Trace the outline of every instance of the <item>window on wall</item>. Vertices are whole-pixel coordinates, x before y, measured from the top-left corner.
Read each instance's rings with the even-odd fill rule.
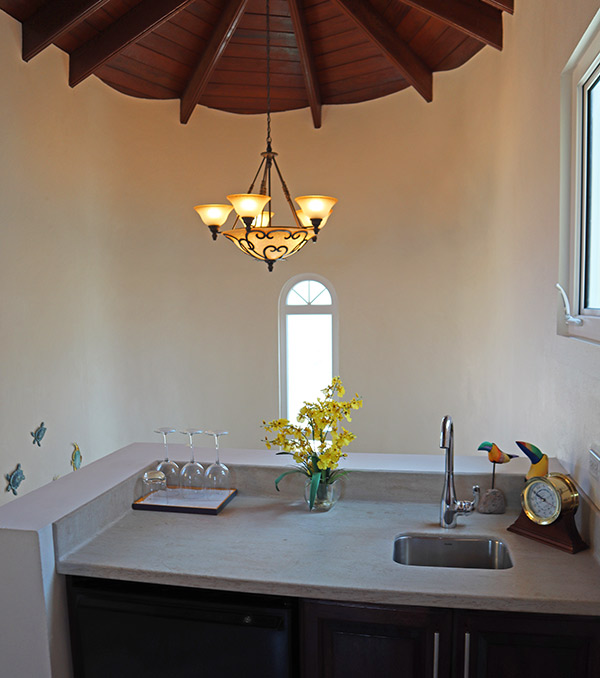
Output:
[[[562,100],[561,132],[562,136],[561,177],[561,255],[559,281],[568,293],[571,303],[571,313],[581,324],[566,323],[562,307],[559,313],[559,331],[563,334],[600,342],[600,12],[598,12],[563,71],[561,96]]]
[[[600,83],[600,66],[598,66],[586,80],[582,88],[583,103],[584,137],[582,141],[584,159],[583,163],[586,175],[582,195],[583,212],[582,217],[582,273],[581,278],[582,312],[600,316]]]
[[[295,421],[298,412],[304,401],[312,401],[321,396],[321,392],[329,383],[338,370],[337,341],[337,303],[332,285],[319,275],[296,276],[284,285],[280,297],[280,411],[282,417]]]

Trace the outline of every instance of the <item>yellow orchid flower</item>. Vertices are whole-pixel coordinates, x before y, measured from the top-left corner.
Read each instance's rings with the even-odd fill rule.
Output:
[[[271,439],[264,437],[265,447],[270,450],[274,447],[282,448],[278,454],[289,454],[301,468],[297,469],[310,478],[315,474],[320,473],[322,482],[333,482],[336,478],[336,470],[341,459],[348,456],[342,450],[357,437],[339,424],[343,420],[351,421],[350,411],[360,409],[364,403],[357,393],[350,401],[340,401],[335,398],[344,397],[345,391],[340,376],[334,376],[330,384],[322,392],[325,398],[318,398],[315,403],[305,402],[299,411],[295,424],[284,418],[275,419],[267,423],[263,420],[263,429],[276,435]]]

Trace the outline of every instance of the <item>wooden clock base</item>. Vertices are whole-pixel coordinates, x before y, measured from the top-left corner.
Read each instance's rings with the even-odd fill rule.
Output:
[[[512,532],[529,538],[570,553],[575,553],[589,548],[579,534],[574,519],[574,513],[564,514],[559,517],[555,522],[549,525],[539,525],[531,521],[522,510],[516,521],[506,529]]]

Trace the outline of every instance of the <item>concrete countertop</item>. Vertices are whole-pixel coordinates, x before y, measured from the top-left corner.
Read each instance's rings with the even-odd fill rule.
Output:
[[[497,468],[496,483],[507,495],[510,513],[500,516],[470,515],[451,533],[500,536],[508,544],[515,567],[502,571],[406,567],[392,561],[393,537],[410,531],[439,534],[438,507],[445,460],[441,452],[429,455],[350,454],[343,466],[353,470],[340,503],[328,514],[309,514],[302,500],[302,479],[296,474],[281,482],[282,493],[275,492],[273,482],[290,460],[267,451],[222,449],[222,460],[236,470],[239,494],[219,517],[131,511],[131,501],[141,494],[141,473],[163,455],[161,443],[135,443],[0,506],[0,598],[4,604],[0,622],[0,651],[4,673],[41,678],[72,678],[64,576],[68,573],[233,590],[387,603],[600,615],[600,513],[586,500],[576,516],[583,534],[594,549],[573,556],[506,532],[519,507],[518,497],[529,462],[523,457]],[[456,485],[459,498],[468,498],[474,481],[488,488],[491,468],[485,455],[455,457]],[[186,460],[189,452],[183,444],[170,445],[172,458]],[[213,461],[214,448],[196,449],[201,462]],[[554,459],[550,470],[562,470]]]
[[[414,491],[409,501],[376,501],[344,497],[328,514],[308,513],[298,484],[293,492],[287,487],[287,495],[258,496],[242,492],[219,516],[175,514],[126,510],[123,516],[78,547],[72,535],[64,540],[73,547],[58,558],[57,569],[59,573],[205,588],[387,604],[591,615],[600,615],[600,566],[590,550],[571,555],[505,531],[519,513],[514,506],[507,514],[492,516],[475,513],[459,519],[459,527],[447,531],[439,527],[439,504],[415,501]],[[403,566],[392,560],[393,538],[404,533],[492,536],[502,539],[509,548],[514,567],[504,570],[488,570]],[[441,488],[441,475],[431,473],[432,487]],[[414,483],[417,477],[404,475],[404,482]],[[57,548],[60,553],[62,540],[58,530]],[[349,483],[356,484],[359,480],[355,474]],[[73,528],[65,526],[64,533],[69,535]],[[387,482],[395,472],[386,472]]]

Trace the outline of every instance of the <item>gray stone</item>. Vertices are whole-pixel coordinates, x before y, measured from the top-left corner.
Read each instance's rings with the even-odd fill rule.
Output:
[[[506,500],[502,491],[498,489],[487,489],[480,498],[478,509],[479,513],[486,514],[503,514],[506,510]]]

